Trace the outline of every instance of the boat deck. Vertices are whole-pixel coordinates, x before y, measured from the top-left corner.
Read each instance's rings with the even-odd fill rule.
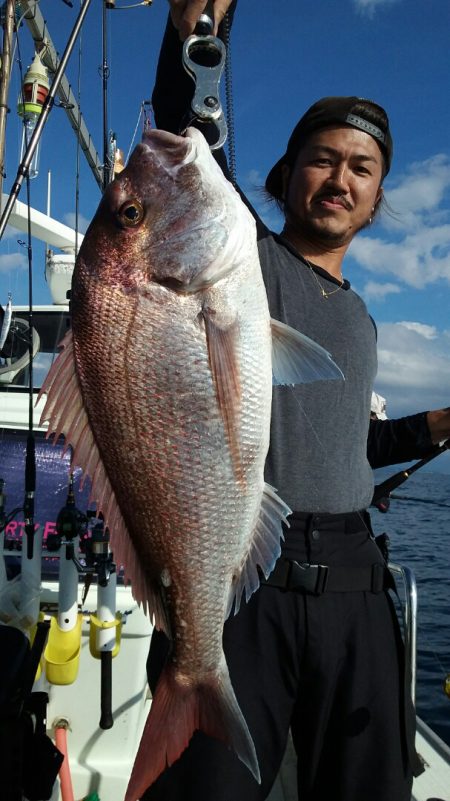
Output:
[[[49,693],[48,722],[49,734],[53,735],[53,724],[63,717],[69,724],[68,741],[69,759],[75,798],[80,799],[96,791],[102,801],[123,801],[134,758],[151,702],[147,688],[145,667],[151,633],[151,625],[132,597],[129,589],[120,585],[117,589],[117,609],[125,614],[120,651],[113,661],[113,728],[105,731],[99,728],[100,706],[100,665],[90,652],[90,616],[97,610],[95,587],[92,587],[83,607],[83,621],[79,646],[79,672],[75,682],[64,685],[50,684],[42,674],[34,689],[43,689]],[[417,748],[426,763],[426,770],[414,783],[412,801],[450,801],[450,749],[424,722],[418,719]],[[267,801],[297,801],[296,776],[296,757],[290,740],[280,773]],[[43,581],[41,600],[44,610],[50,614],[58,599],[57,586],[54,581]],[[50,801],[61,801],[59,782],[57,781]]]

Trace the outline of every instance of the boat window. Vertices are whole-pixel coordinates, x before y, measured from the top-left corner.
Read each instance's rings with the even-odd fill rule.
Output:
[[[69,312],[55,309],[47,311],[33,311],[31,328],[26,310],[15,311],[12,318],[10,330],[4,346],[0,354],[0,389],[24,390],[29,388],[30,374],[29,363],[30,339],[33,353],[33,383],[35,391],[40,388],[52,364],[58,353],[58,345],[64,337],[69,325]]]

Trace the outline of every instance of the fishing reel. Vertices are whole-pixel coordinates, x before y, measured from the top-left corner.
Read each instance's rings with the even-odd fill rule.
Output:
[[[110,537],[108,528],[104,526],[104,521],[102,515],[93,510],[87,510],[86,515],[76,508],[75,502],[73,473],[69,481],[69,489],[66,504],[58,514],[56,522],[56,533],[47,535],[47,551],[57,551],[64,545],[66,549],[65,558],[73,562],[78,573],[85,577],[85,593],[86,595],[94,574],[98,575],[98,585],[105,588],[108,584],[111,575],[117,571],[109,545]],[[78,558],[75,547],[77,542],[84,561]]]
[[[69,480],[69,485],[68,494],[65,506],[59,511],[56,521],[56,533],[52,534],[48,534],[46,545],[48,551],[58,551],[64,543],[66,547],[66,559],[75,560],[75,551],[74,542],[78,536],[81,538],[86,528],[87,522],[87,516],[77,509],[75,503],[73,474],[71,474]]]
[[[113,560],[113,555],[109,547],[110,539],[109,529],[105,527],[103,518],[101,514],[97,516],[97,512],[88,509],[87,516],[88,524],[80,541],[80,548],[84,555],[86,564],[86,568],[89,573],[96,573],[98,577],[98,583],[102,588],[108,585],[111,574],[116,572],[116,566]]]

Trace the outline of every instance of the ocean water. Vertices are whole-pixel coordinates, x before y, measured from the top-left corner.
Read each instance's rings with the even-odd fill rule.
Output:
[[[417,685],[416,698],[417,714],[450,746],[450,699],[444,694],[444,681],[450,673],[450,475],[420,470],[392,493],[389,511],[385,514],[371,509],[372,524],[376,534],[387,532],[390,538],[390,561],[409,567],[415,574],[418,594],[417,661]],[[378,484],[399,469],[395,467],[376,471],[375,479]]]

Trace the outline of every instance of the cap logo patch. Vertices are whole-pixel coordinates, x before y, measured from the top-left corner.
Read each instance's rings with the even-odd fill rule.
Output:
[[[386,143],[386,137],[380,128],[360,117],[352,114],[348,114],[345,121],[349,124],[362,130],[368,133],[372,136],[376,138],[384,144]]]

